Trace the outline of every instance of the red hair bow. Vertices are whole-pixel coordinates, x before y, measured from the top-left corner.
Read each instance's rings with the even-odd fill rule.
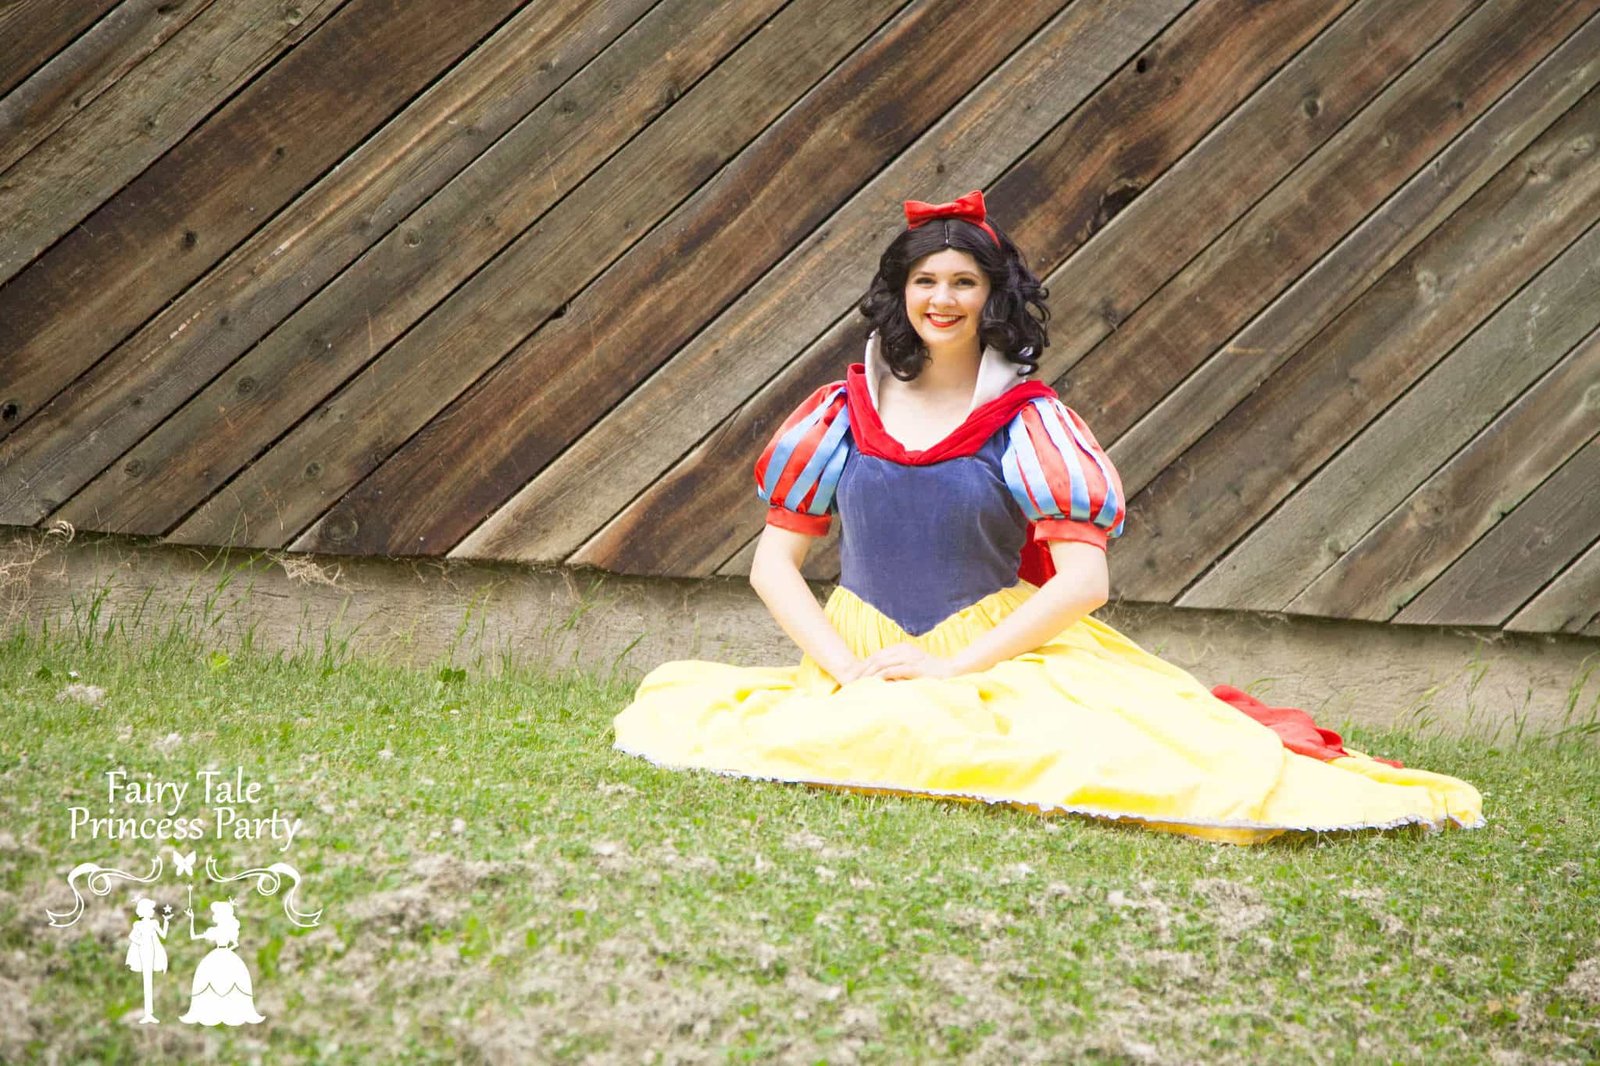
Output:
[[[988,233],[998,247],[1001,243],[994,230],[986,221],[986,214],[982,191],[974,190],[952,202],[940,204],[930,204],[922,201],[908,200],[903,202],[908,228],[914,229],[931,220],[942,218],[956,218],[975,224]]]

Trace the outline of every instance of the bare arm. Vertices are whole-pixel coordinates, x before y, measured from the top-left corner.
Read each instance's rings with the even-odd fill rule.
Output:
[[[785,633],[806,653],[841,684],[853,679],[863,665],[832,625],[799,570],[816,538],[768,524],[759,539],[750,574],[751,584]]]
[[[1105,550],[1092,545],[1074,541],[1048,541],[1056,572],[1034,596],[952,658],[958,674],[985,670],[999,662],[1033,650],[1106,602],[1110,592]]]

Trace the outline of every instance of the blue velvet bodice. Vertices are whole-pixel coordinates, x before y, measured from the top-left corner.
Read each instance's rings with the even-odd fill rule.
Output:
[[[836,504],[840,523],[841,585],[899,624],[910,635],[921,635],[955,612],[1015,583],[1028,523],[1008,490],[1000,465],[1007,441],[1005,432],[996,432],[975,454],[924,465],[899,464],[852,448],[838,485]]]

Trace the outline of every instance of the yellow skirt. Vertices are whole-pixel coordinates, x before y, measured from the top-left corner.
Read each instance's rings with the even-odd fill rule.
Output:
[[[1477,827],[1483,824],[1480,793],[1468,783],[1442,774],[1387,765],[1359,753],[1326,761],[1288,751],[1277,734],[1214,695],[1192,675],[1150,653],[1091,614],[1040,647],[985,670],[946,679],[860,679],[841,686],[808,655],[792,667],[743,667],[703,660],[667,661],[644,676],[632,703],[614,719],[615,748],[671,769],[698,768],[744,777],[808,783],[874,793],[923,795],[1008,804],[1040,813],[1069,813],[1136,821],[1144,827],[1232,843],[1259,843],[1287,830],[1352,830],[1409,825]],[[1021,582],[974,603],[916,638],[844,587],[836,588],[824,606],[828,618],[859,657],[907,641],[937,656],[950,657],[1038,592],[1032,584]]]

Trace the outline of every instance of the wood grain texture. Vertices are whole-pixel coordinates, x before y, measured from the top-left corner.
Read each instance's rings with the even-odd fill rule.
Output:
[[[1600,171],[1594,147],[1600,125],[1600,91],[1592,91],[1344,313],[1130,502],[1129,536],[1121,554],[1122,579],[1131,598],[1172,600],[1216,557],[1218,545],[1235,543],[1282,499],[1478,325],[1484,315],[1506,299],[1593,221],[1600,209]]]
[[[814,228],[833,209],[1025,40],[1060,5],[1042,0],[1008,7],[1006,19],[976,19],[954,0],[931,0],[891,22],[763,134],[680,209],[572,303],[565,317],[539,331],[327,514],[294,547],[409,553],[448,550]],[[472,479],[439,479],[431,470],[472,470]],[[968,33],[947,32],[959,7]],[[862,93],[862,85],[895,85],[894,93]],[[680,269],[692,255],[693,270]]]
[[[1503,623],[1593,542],[1600,525],[1600,493],[1594,490],[1600,482],[1600,438],[1594,439],[1440,575],[1393,618],[1394,622],[1495,626]]]
[[[106,224],[95,211],[147,167],[177,145],[238,89],[330,18],[346,0],[300,0],[294,5],[264,5],[243,0],[215,0],[168,42],[11,168],[0,183],[0,217],[8,220],[0,232],[0,286],[12,278],[68,231],[87,232]],[[5,324],[20,307],[0,288],[0,351],[28,335],[27,324],[7,331]]]
[[[1210,358],[1143,415],[1109,448],[1128,494],[1137,492],[1334,318],[1600,80],[1600,16],[1594,16],[1510,90],[1288,288],[1211,354]],[[1277,606],[1299,591],[1275,586],[1318,558],[1320,551],[1313,548],[1273,574],[1229,572],[1239,579],[1225,591],[1213,582],[1203,603],[1186,593],[1185,604],[1224,607],[1262,606],[1279,597]],[[1285,555],[1305,550],[1304,544],[1283,547]]]
[[[455,199],[464,220],[476,220],[485,197],[502,206],[497,216],[529,222],[560,200],[560,210],[547,213],[320,408],[171,535],[206,539],[211,528],[251,525],[254,538],[291,538],[459,393],[549,319],[591,280],[702,183],[869,31],[861,22],[887,15],[889,9],[820,0],[792,4],[701,81],[694,80],[772,11],[766,0],[745,5],[739,18],[732,7],[697,1],[663,5],[582,73],[502,159],[507,178]],[[295,496],[278,514],[261,510],[257,488],[302,478],[317,491]],[[813,34],[802,48],[794,45],[794,28],[832,12],[826,34]],[[543,181],[520,181],[513,176],[548,160]],[[716,35],[700,29],[708,9],[718,13]],[[471,240],[448,241],[452,257]],[[623,97],[614,88],[620,79],[629,92]],[[359,355],[369,350],[358,332]],[[300,472],[317,463],[315,477]],[[504,199],[489,191],[503,184]]]
[[[1295,613],[1297,596],[1463,445],[1600,322],[1600,304],[1590,295],[1600,290],[1600,225],[1591,227],[1412,388],[1258,524],[1177,601],[1182,606],[1266,605]]]
[[[1301,165],[1226,228],[1202,252],[1167,279],[1135,310],[1117,312],[1118,326],[1057,384],[1062,393],[1081,396],[1077,406],[1102,441],[1115,442],[1130,426],[1432,158],[1495,99],[1535,66],[1600,4],[1547,2],[1543,18],[1530,17],[1528,4],[1493,0],[1475,9],[1433,47],[1442,26],[1436,21],[1416,25],[1409,35],[1389,41],[1392,82]],[[1180,215],[1166,223],[1174,241],[1191,220]],[[1192,440],[1198,427],[1177,425],[1171,431]],[[1323,75],[1342,84],[1347,76],[1342,65]]]
[[[1503,625],[1508,630],[1528,632],[1566,632],[1600,636],[1600,533],[1597,538],[1583,554],[1533,597]]]
[[[73,3],[63,3],[58,0],[18,0],[0,7],[0,95],[6,94],[34,73],[117,5],[118,0],[79,0]]]
[[[0,521],[30,525],[51,512],[191,398],[478,157],[606,46],[656,0],[582,0],[526,7],[490,38],[179,297],[51,400],[36,416],[0,442],[0,464],[15,476],[0,480]],[[257,505],[294,493],[292,474],[263,490]],[[226,529],[211,543],[230,543]],[[527,184],[508,177],[510,189]]]
[[[391,0],[323,0],[293,32],[339,1],[343,6],[300,45],[234,96],[0,292],[0,350],[22,372],[8,376],[5,399],[15,401],[24,419],[250,235],[490,31],[517,5],[516,0],[468,0],[446,7]],[[224,1],[219,0],[157,55],[195,34]],[[137,72],[121,80],[100,102],[134,84]]]
[[[1043,373],[1107,443],[1133,501],[1111,558],[1112,595],[1188,606],[1600,636],[1600,165],[1600,0],[980,0],[467,0],[451,5],[384,0],[0,0],[0,402],[0,521],[152,535],[185,544],[554,564],[660,577],[746,576],[766,515],[749,479],[755,457],[796,402],[861,358],[866,326],[854,307],[907,197],[941,200],[977,187],[1052,293]],[[823,586],[839,579],[839,526],[811,544],[802,572]]]
[[[281,208],[311,180],[384,122],[515,8],[515,0],[480,0],[438,9],[386,0],[354,0],[345,13],[251,88],[260,91],[263,107],[251,110],[243,93],[217,116],[209,159],[227,177],[208,189],[193,188],[200,176],[184,174],[194,193],[153,225],[198,234],[193,261],[136,260],[155,290],[187,284],[254,227],[235,205],[244,200],[264,217]],[[253,452],[271,438],[251,437],[244,422],[249,413],[270,407],[275,388],[285,386],[269,372],[239,372],[218,382],[55,512],[62,519],[129,533],[163,533],[230,470],[224,464],[241,441]],[[311,360],[327,353],[326,341],[318,338],[295,354]],[[331,109],[327,120],[308,125],[298,117],[304,109]],[[350,106],[334,107],[354,83],[362,87]],[[202,152],[199,133],[182,146]],[[141,179],[148,178],[178,155],[173,152]],[[153,223],[141,220],[129,223],[129,234]],[[289,145],[263,153],[260,143]],[[207,439],[206,449],[192,448],[195,439]],[[360,66],[353,66],[352,51],[360,53]],[[365,315],[359,304],[350,312]]]
[[[840,574],[840,525],[836,523],[829,533],[820,538],[815,538],[801,567],[802,576],[809,580],[827,583],[836,583]],[[727,577],[748,577],[760,537],[759,533],[753,537],[731,557],[717,568],[716,575]]]
[[[1585,339],[1477,435],[1296,598],[1290,607],[1302,613],[1381,620],[1391,617],[1591,439],[1600,433],[1600,330]],[[1450,421],[1448,409],[1438,413]]]
[[[1217,4],[1190,8],[989,188],[988,196],[997,218],[1041,273],[1074,253],[1102,226],[1118,217],[1112,204],[1127,204],[1115,192],[1147,187],[1307,42],[1338,11],[1322,5]],[[842,300],[842,315],[775,380],[670,471],[572,557],[572,561],[604,558],[609,567],[691,574],[710,573],[760,529],[765,509],[754,505],[750,468],[774,428],[817,383],[841,377],[844,366],[860,359],[864,328]],[[699,499],[701,512],[720,516],[716,527],[674,519],[673,497]],[[1064,303],[1095,300],[1094,289],[1052,283],[1052,315]],[[871,276],[864,269],[853,286],[857,296]],[[899,230],[891,218],[886,237]]]
[[[1041,372],[1055,382],[1131,325],[1128,318],[1262,198],[1319,149],[1472,6],[1474,0],[1445,0],[1408,6],[1398,15],[1394,6],[1365,0],[1343,12],[1298,52],[1285,58],[1266,84],[1220,115],[1220,121],[1193,148],[1136,183],[1137,198],[1126,185],[1105,191],[1113,210],[1102,224],[1084,228],[1084,248],[1052,271],[1047,282],[1058,296],[1052,309],[1050,345]],[[1017,193],[1039,195],[1045,190],[1030,183]],[[1142,351],[1128,362],[1130,374],[1144,358]]]
[[[818,327],[848,313],[875,268],[881,248],[903,225],[902,203],[910,189],[936,201],[990,185],[1008,161],[1018,157],[1076,107],[1182,8],[1171,0],[1158,0],[1136,6],[1094,0],[1071,5],[849,200],[787,256],[451,552],[451,556],[553,561],[565,559],[770,379],[795,352],[804,350],[815,339]],[[583,559],[608,568],[618,563],[602,551],[584,553]],[[609,475],[597,484],[592,472],[605,465]],[[636,547],[648,551],[654,537]]]
[[[76,114],[90,106],[97,97],[197,16],[213,0],[126,0],[110,12],[8,94],[0,87],[0,181],[4,183],[4,172]],[[0,26],[0,39],[6,31]]]

